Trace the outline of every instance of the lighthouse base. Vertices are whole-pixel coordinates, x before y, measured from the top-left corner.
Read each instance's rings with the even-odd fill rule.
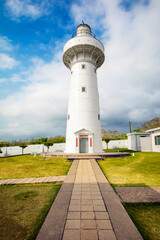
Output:
[[[102,149],[102,142],[101,135],[99,132],[99,131],[94,133],[84,128],[80,130],[75,132],[71,135],[70,133],[69,137],[66,137],[66,147],[65,152],[68,153],[98,153],[103,152]]]

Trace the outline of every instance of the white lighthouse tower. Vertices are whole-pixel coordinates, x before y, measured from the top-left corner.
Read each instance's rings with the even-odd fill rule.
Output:
[[[97,82],[97,69],[103,64],[104,60],[104,48],[101,42],[97,40],[91,30],[90,26],[84,23],[82,23],[77,27],[76,32],[69,41],[65,44],[63,52],[63,61],[66,66],[70,69],[71,73],[70,91],[69,96],[68,115],[67,120],[66,143],[66,147],[65,152],[70,153],[95,153],[102,152],[101,124],[100,121],[99,98]]]

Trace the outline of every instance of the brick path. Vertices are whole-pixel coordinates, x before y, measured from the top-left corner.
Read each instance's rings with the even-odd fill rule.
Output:
[[[104,204],[100,190],[94,173],[92,167],[91,162],[87,160],[79,161],[79,164],[72,192],[71,199],[67,216],[67,220],[65,226],[63,240],[76,239],[93,239],[91,240],[98,239],[103,239],[116,240],[115,234],[114,234],[109,216]]]
[[[94,159],[90,160],[86,160],[75,160],[74,161],[62,186],[37,236],[36,240],[142,240],[141,236],[125,210],[119,198],[116,194],[103,174],[97,163]]]
[[[123,202],[137,203],[142,202],[140,203],[153,202],[160,202],[160,187],[117,187],[116,190],[117,194],[118,193],[121,198]]]
[[[22,184],[26,184],[41,183],[47,183],[62,182],[64,181],[66,176],[50,176],[52,177],[47,177],[31,178],[26,178],[10,179],[6,179],[0,180],[0,185],[7,185]]]

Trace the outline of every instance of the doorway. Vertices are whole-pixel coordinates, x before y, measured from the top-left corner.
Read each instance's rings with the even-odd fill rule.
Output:
[[[88,138],[80,138],[80,153],[88,153]]]

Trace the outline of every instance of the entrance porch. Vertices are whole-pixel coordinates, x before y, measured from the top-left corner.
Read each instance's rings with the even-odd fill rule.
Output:
[[[93,138],[93,133],[86,129],[82,129],[76,132],[75,133],[75,141],[76,153],[93,153],[93,143],[94,145]]]

